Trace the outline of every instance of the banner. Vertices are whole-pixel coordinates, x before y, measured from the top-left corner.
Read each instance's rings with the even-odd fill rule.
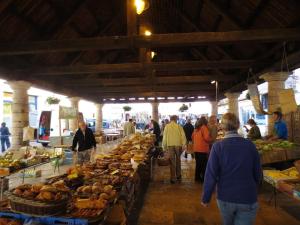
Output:
[[[59,109],[59,119],[77,119],[77,112],[76,108],[70,107],[66,107],[60,106]]]
[[[282,113],[285,114],[286,114],[297,111],[297,106],[295,98],[294,90],[290,88],[291,89],[287,89],[281,90],[278,92],[279,97],[279,101]]]
[[[262,104],[260,100],[260,96],[257,85],[256,83],[252,84],[248,84],[248,90],[250,97],[251,100],[254,108],[257,113],[260,114],[269,114],[265,111],[264,110]]]

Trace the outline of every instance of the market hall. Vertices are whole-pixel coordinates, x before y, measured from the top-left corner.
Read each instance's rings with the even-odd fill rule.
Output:
[[[185,224],[285,224],[292,225],[300,224],[299,210],[300,188],[300,141],[299,80],[300,2],[296,0],[242,0],[122,0],[108,1],[86,0],[6,0],[0,2],[0,72],[1,84],[0,105],[2,154],[0,160],[0,224],[7,224]],[[54,94],[47,98],[48,108],[37,108],[38,100],[31,94],[33,89],[39,94],[45,90]],[[110,129],[107,121],[112,120],[117,104],[123,109],[120,125]],[[132,106],[143,112],[149,105],[151,109],[143,124],[133,115]],[[32,126],[32,100],[37,113],[37,126]],[[57,121],[56,138],[51,137],[52,127],[50,118]],[[93,107],[79,107],[83,100],[93,103]],[[67,107],[55,96],[63,96],[68,102]],[[93,116],[92,120],[86,120],[85,111]],[[181,105],[172,111],[171,104]]]

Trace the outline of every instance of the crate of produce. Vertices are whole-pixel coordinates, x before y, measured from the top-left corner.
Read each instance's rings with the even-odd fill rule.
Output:
[[[273,151],[265,152],[262,154],[261,155],[261,160],[262,164],[267,164],[277,162],[286,161],[287,159],[286,155],[286,151],[284,150],[271,150]]]
[[[288,149],[286,150],[287,160],[300,159],[300,148],[298,147],[296,148]]]

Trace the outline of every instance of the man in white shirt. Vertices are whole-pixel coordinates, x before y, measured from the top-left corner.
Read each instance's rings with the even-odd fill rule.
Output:
[[[128,121],[124,124],[124,133],[123,131],[124,137],[127,136],[128,136],[135,133],[135,129],[132,119],[128,119],[130,120]]]
[[[186,137],[183,128],[178,124],[177,123],[177,116],[171,116],[170,121],[171,119],[171,122],[165,126],[164,132],[163,135],[163,143],[162,143],[164,150],[169,152],[168,153],[170,158],[170,161],[171,183],[173,184],[177,181],[176,180],[180,181],[181,179],[181,161],[180,157],[183,151],[183,146],[187,145],[186,144]]]

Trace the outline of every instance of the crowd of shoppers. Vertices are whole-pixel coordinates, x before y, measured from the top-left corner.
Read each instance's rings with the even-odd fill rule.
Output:
[[[195,170],[195,182],[203,183],[202,205],[207,207],[211,200],[212,194],[216,189],[218,206],[222,216],[224,225],[250,225],[254,223],[258,207],[257,198],[257,190],[262,178],[262,171],[259,154],[255,146],[252,141],[262,138],[259,128],[254,119],[249,119],[247,123],[251,128],[245,126],[247,133],[246,139],[238,134],[240,123],[235,114],[227,113],[223,115],[220,126],[216,116],[211,116],[208,120],[204,117],[198,118],[194,127],[189,118],[183,127],[178,124],[176,115],[171,117],[171,121],[168,125],[163,121],[161,130],[163,131],[163,148],[167,151],[170,158],[171,184],[181,180],[181,162],[180,158],[182,153],[187,147],[189,143],[192,143],[196,163]],[[282,113],[277,111],[273,113],[274,123],[274,133],[267,139],[287,139],[287,127],[285,123],[282,119]],[[225,135],[222,139],[217,141],[218,132],[221,128]],[[187,159],[187,152],[183,155]]]

